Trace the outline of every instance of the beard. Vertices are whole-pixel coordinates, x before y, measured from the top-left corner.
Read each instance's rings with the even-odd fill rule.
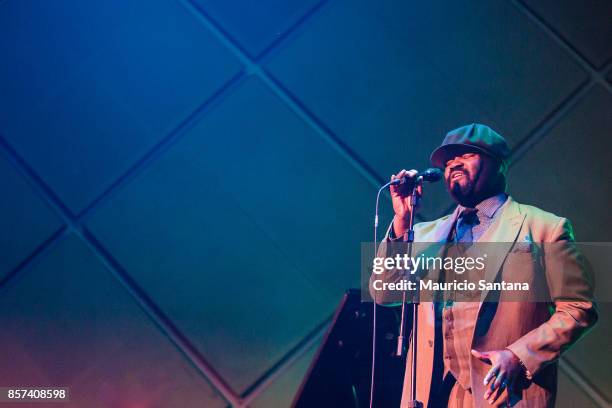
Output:
[[[463,184],[459,181],[453,182],[449,180],[447,183],[447,188],[450,194],[454,200],[460,204],[465,207],[472,207],[475,196],[474,192],[475,182],[474,178],[466,172],[464,170],[464,178],[465,182]]]
[[[465,182],[446,180],[446,185],[450,194],[455,201],[464,207],[473,208],[479,203],[485,199],[497,194],[504,192],[506,188],[506,183],[505,176],[499,172],[500,166],[500,162],[488,157],[484,156],[480,167],[475,174],[470,174],[464,170],[463,172]]]

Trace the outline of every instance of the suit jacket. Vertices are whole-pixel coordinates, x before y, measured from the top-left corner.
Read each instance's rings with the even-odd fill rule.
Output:
[[[557,377],[557,360],[563,352],[580,338],[596,322],[597,314],[593,300],[593,280],[591,271],[574,244],[571,224],[568,220],[531,206],[520,204],[509,197],[500,209],[501,213],[481,237],[478,242],[498,242],[505,246],[502,251],[505,255],[491,260],[485,271],[485,278],[489,283],[504,276],[519,275],[533,282],[544,279],[550,295],[550,302],[520,301],[505,301],[503,293],[496,302],[487,302],[486,292],[481,299],[477,320],[471,342],[473,350],[486,351],[509,348],[520,358],[533,377],[532,381],[524,382],[509,398],[518,407],[553,407],[555,401]],[[419,307],[417,349],[417,398],[427,406],[430,394],[434,359],[435,329],[434,306],[433,302],[422,302]],[[446,242],[457,215],[456,211],[435,221],[415,224],[415,242]],[[559,268],[547,267],[546,260],[535,260],[536,254],[517,245],[517,241],[528,240],[535,243],[554,243],[557,250],[555,263],[562,259],[564,272],[559,274]],[[470,367],[472,391],[476,407],[490,406],[482,397],[485,391],[482,381],[491,366],[471,356]],[[411,380],[411,350],[409,350],[403,389],[402,407],[406,406],[409,396]],[[387,256],[386,238],[380,246],[378,256]],[[571,285],[572,295],[570,299],[563,293],[564,283]],[[380,293],[376,303],[387,304],[384,296],[380,299]]]

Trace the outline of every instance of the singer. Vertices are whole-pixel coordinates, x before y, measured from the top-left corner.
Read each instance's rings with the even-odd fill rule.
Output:
[[[451,214],[430,222],[417,223],[414,228],[415,242],[449,242],[462,243],[493,242],[510,243],[508,251],[496,269],[497,277],[510,276],[514,272],[527,276],[546,276],[551,302],[497,302],[422,302],[418,310],[417,363],[417,399],[427,407],[480,407],[491,406],[554,407],[557,384],[557,361],[561,354],[590,329],[598,318],[593,300],[592,273],[576,249],[571,224],[568,220],[537,208],[516,202],[506,192],[509,149],[505,139],[489,127],[481,124],[472,124],[450,131],[430,158],[432,165],[444,170],[444,181],[450,195],[458,205]],[[409,202],[416,171],[401,170],[390,179],[403,179],[403,183],[391,184],[390,189],[395,216],[379,249],[378,257],[387,257],[391,241],[406,241],[410,207]],[[535,260],[530,252],[516,253],[516,243],[526,241],[537,243],[556,243],[568,265],[563,274],[555,274],[547,264]],[[558,293],[557,285],[549,284],[562,279],[572,284],[576,295],[570,300]],[[408,407],[411,374],[409,357],[405,376],[401,407]],[[376,302],[385,305],[384,292],[377,294]]]

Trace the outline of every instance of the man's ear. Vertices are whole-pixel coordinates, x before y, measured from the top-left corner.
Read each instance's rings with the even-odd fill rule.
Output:
[[[502,174],[505,177],[507,173],[508,167],[508,163],[504,160],[499,160],[498,163],[498,173]]]
[[[501,182],[499,183],[504,185],[499,187],[502,188],[504,192],[507,190],[507,176],[508,164],[505,160],[501,160],[499,163],[497,175],[500,181]]]

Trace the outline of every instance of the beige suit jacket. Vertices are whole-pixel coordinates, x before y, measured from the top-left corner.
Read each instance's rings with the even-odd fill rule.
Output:
[[[483,235],[478,242],[500,242],[507,246],[507,255],[495,260],[487,267],[485,277],[491,283],[500,275],[519,273],[528,277],[545,276],[552,302],[526,302],[504,301],[503,294],[499,302],[481,302],[477,321],[471,342],[473,350],[487,351],[509,348],[520,358],[533,376],[533,380],[514,392],[510,400],[519,400],[515,407],[553,407],[555,401],[557,377],[557,358],[595,324],[597,317],[596,309],[592,300],[593,290],[593,276],[574,245],[572,227],[568,220],[531,206],[519,204],[510,197],[500,209],[501,213]],[[417,399],[428,405],[434,359],[434,306],[432,302],[422,302],[419,308],[417,350]],[[525,253],[516,253],[513,249],[517,240],[525,237],[536,243],[557,242],[569,266],[562,277],[552,275],[551,268],[542,268],[538,262],[530,262]],[[446,242],[456,217],[456,212],[433,221],[415,224],[415,242]],[[472,357],[470,363],[471,387],[476,407],[490,407],[482,397],[485,391],[482,381],[491,366]],[[559,279],[567,279],[575,290],[573,301],[564,301],[557,291]],[[411,380],[411,350],[409,350],[404,381],[402,408],[406,406],[409,396]],[[386,238],[379,248],[379,256],[386,256]],[[379,304],[387,304],[380,296],[376,299]]]

